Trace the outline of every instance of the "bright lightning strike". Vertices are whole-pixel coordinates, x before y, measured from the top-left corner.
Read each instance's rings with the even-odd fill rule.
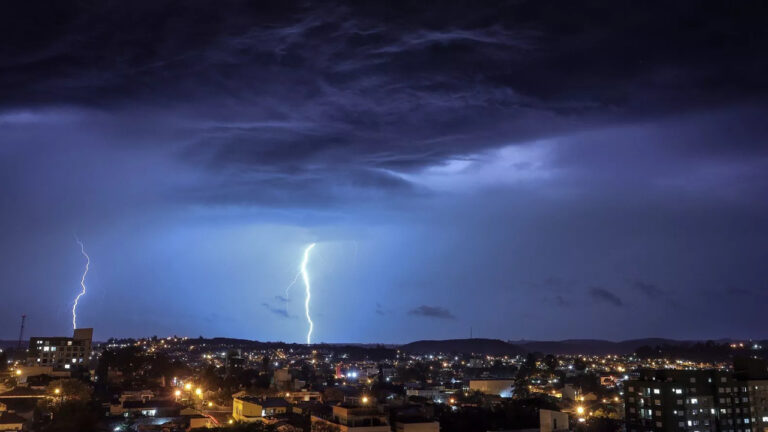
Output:
[[[311,336],[313,329],[313,322],[310,316],[309,307],[311,295],[311,289],[309,277],[307,270],[307,263],[308,265],[310,251],[313,249],[316,244],[312,243],[305,249],[301,266],[301,272],[306,289],[305,308],[306,317],[309,324],[309,327],[307,335],[307,345],[311,345]]]
[[[81,253],[86,259],[86,264],[84,272],[81,278],[81,282],[80,283],[82,290],[76,297],[74,303],[72,311],[73,319],[72,321],[74,330],[77,329],[76,320],[77,319],[76,310],[79,300],[86,292],[85,278],[89,270],[90,259],[84,249],[84,244],[78,239],[76,239],[77,243],[79,244],[81,249]]]

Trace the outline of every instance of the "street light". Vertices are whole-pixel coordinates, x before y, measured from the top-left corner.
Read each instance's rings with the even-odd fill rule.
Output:
[[[367,396],[363,396],[362,401],[363,404],[367,404],[369,400]]]

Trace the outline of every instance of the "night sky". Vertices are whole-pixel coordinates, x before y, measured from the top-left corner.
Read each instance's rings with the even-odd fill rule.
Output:
[[[16,339],[21,314],[27,314],[27,335],[70,335],[71,310],[85,262],[75,238],[81,239],[92,260],[87,293],[80,301],[78,324],[95,328],[95,336],[205,335],[297,342],[305,341],[304,288],[300,281],[285,293],[297,272],[305,246],[316,241],[308,267],[313,283],[311,310],[317,342],[402,342],[427,338],[484,337],[515,339],[605,338],[615,340],[655,336],[685,339],[767,337],[768,275],[768,5],[763,2],[512,1],[508,2],[325,2],[101,1],[3,2],[0,17],[0,339]]]

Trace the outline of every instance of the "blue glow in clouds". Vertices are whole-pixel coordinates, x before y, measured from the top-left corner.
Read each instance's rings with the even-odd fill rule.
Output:
[[[307,345],[311,345],[311,336],[313,329],[313,322],[311,319],[309,311],[309,306],[311,295],[311,289],[309,277],[307,270],[307,265],[309,258],[309,254],[316,244],[312,243],[305,249],[301,266],[301,272],[306,289],[305,308],[306,317],[309,324],[309,327],[307,335]]]
[[[89,270],[90,259],[86,252],[85,252],[83,243],[78,239],[76,239],[77,243],[79,244],[81,249],[81,253],[86,259],[86,264],[85,269],[80,281],[81,288],[81,292],[76,296],[73,307],[72,312],[73,317],[72,321],[74,329],[77,329],[76,321],[77,317],[76,312],[79,300],[86,292],[85,278]]]

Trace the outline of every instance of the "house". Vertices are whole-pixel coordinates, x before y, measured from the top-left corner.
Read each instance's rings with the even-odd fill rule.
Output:
[[[440,430],[439,422],[422,417],[403,417],[397,419],[395,422],[394,432],[439,432]]]
[[[311,415],[311,422],[314,428],[316,424],[324,424],[338,428],[340,432],[391,432],[390,426],[387,419],[387,416],[374,407],[351,405],[338,405],[332,407],[332,415],[325,417]]]
[[[251,396],[238,396],[233,398],[233,409],[232,416],[235,421],[241,421],[248,422],[265,420],[265,418],[288,414],[290,407],[290,403],[286,400],[282,398],[270,397],[262,398]]]
[[[110,405],[110,414],[127,416],[132,415],[141,415],[149,417],[170,417],[179,415],[180,411],[180,406],[175,402],[171,400],[126,400],[119,404]]]
[[[24,430],[24,424],[26,421],[24,418],[12,412],[6,411],[2,411],[0,414],[0,431],[20,431]]]
[[[487,395],[497,395],[503,397],[511,397],[514,391],[514,387],[515,381],[511,379],[473,379],[469,381],[469,388],[473,391],[479,391]]]

